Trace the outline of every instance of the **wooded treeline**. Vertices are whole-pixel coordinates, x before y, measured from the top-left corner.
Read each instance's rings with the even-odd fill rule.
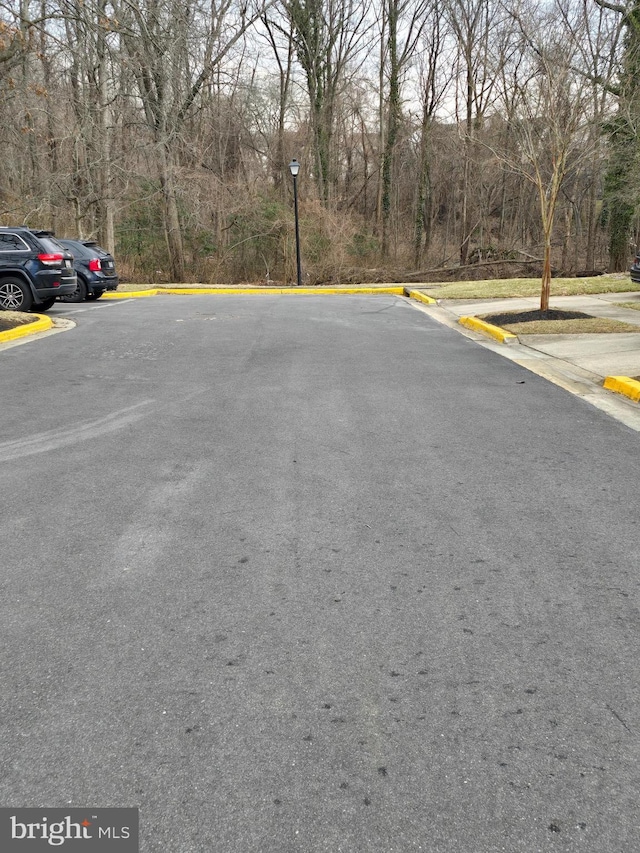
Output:
[[[634,251],[639,180],[640,56],[640,0],[620,4],[601,0],[373,0],[54,0],[4,0],[0,5],[0,223],[52,228],[61,236],[93,237],[116,254],[121,271],[131,279],[163,281],[295,281],[295,252],[290,159],[298,158],[302,253],[305,282],[352,281],[460,266],[466,271],[488,259],[507,273],[527,261],[544,273],[627,269]]]

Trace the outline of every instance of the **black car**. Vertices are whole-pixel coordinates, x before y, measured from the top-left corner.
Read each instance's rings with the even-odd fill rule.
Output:
[[[73,257],[55,238],[52,232],[19,226],[15,227],[0,227],[0,310],[35,311],[40,312],[50,309],[58,296],[65,296],[76,291],[77,279],[73,266]]]
[[[635,257],[634,261],[630,269],[631,280],[636,283],[640,283],[640,252]]]
[[[119,279],[116,273],[114,258],[110,253],[100,247],[93,241],[77,240],[64,238],[59,241],[73,256],[73,263],[77,276],[77,287],[73,293],[60,296],[62,302],[81,302],[85,300],[95,300],[101,297],[105,291],[117,290]]]

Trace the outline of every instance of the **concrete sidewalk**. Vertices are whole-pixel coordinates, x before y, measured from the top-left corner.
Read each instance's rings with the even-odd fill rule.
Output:
[[[539,297],[484,300],[437,300],[434,304],[416,306],[440,322],[456,329],[471,339],[574,394],[640,433],[640,402],[636,402],[638,385],[634,378],[640,376],[640,310],[619,307],[616,303],[627,302],[640,304],[640,291],[586,296],[552,297],[551,308],[580,311],[595,316],[619,320],[638,327],[638,332],[606,334],[558,335],[522,335],[507,343],[499,342],[485,333],[467,328],[459,323],[460,317],[471,317],[509,311],[539,309]],[[614,377],[623,377],[619,383]]]
[[[638,326],[638,333],[558,335],[521,335],[518,339],[521,345],[569,363],[603,379],[610,375],[633,377],[640,377],[640,310],[620,307],[615,303],[627,302],[640,304],[640,296],[640,292],[612,293],[599,295],[551,297],[550,306],[556,309],[580,311],[589,315],[617,320]],[[438,305],[457,318],[464,316],[477,316],[508,311],[533,310],[539,308],[539,297],[486,300],[440,300]]]

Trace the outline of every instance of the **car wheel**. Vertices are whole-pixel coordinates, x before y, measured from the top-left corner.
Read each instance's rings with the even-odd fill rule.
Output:
[[[87,295],[87,300],[89,301],[93,301],[98,299],[103,295],[104,291],[103,289],[97,289]]]
[[[71,293],[59,297],[59,301],[70,303],[79,303],[85,301],[88,297],[88,291],[87,286],[82,278],[78,275],[76,289]]]
[[[54,305],[56,301],[56,297],[50,297],[42,302],[32,305],[32,311],[37,313],[40,312],[46,312]]]
[[[4,310],[29,311],[33,302],[32,296],[26,284],[18,279],[8,278],[0,279],[0,309]]]

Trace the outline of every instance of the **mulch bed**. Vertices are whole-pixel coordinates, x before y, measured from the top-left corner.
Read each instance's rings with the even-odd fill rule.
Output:
[[[554,309],[550,309],[546,311],[542,311],[538,309],[519,312],[508,312],[489,315],[484,315],[483,318],[488,323],[499,326],[505,324],[511,324],[544,320],[595,319],[590,315],[576,311],[566,311]]]

